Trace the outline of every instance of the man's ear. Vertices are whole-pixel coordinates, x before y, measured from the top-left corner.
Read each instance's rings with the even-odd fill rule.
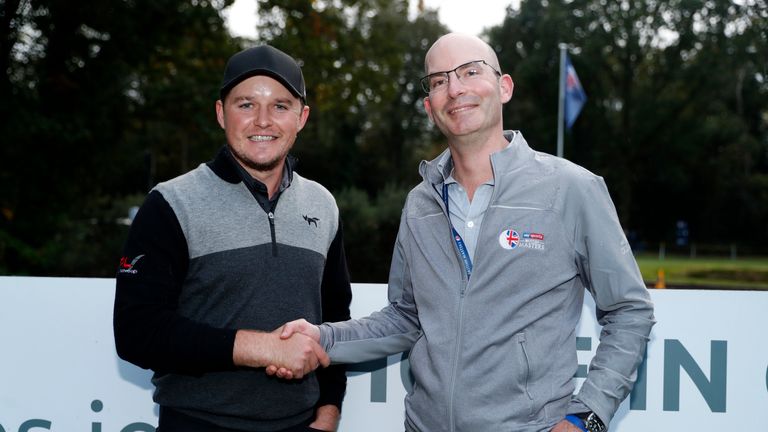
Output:
[[[431,108],[431,103],[429,98],[428,96],[423,99],[424,108],[430,120],[434,123],[434,120]]]
[[[215,107],[217,120],[219,124],[222,129],[225,129],[225,115],[224,110],[223,103],[221,100],[217,100],[215,104]]]
[[[501,102],[504,103],[508,102],[512,98],[514,87],[514,83],[510,75],[505,74],[500,77],[499,82],[500,90]]]
[[[301,131],[304,127],[305,126],[309,116],[310,111],[310,107],[308,105],[304,105],[301,112],[299,116],[299,123],[298,127],[297,132]]]

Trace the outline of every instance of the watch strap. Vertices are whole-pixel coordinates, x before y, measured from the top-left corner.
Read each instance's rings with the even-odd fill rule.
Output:
[[[584,421],[579,417],[578,416],[573,414],[569,414],[564,418],[571,423],[576,426],[584,432],[588,432],[585,425]]]
[[[600,418],[593,412],[589,410],[589,412],[574,414],[581,419],[584,425],[584,430],[587,432],[603,432],[607,430],[607,428]]]

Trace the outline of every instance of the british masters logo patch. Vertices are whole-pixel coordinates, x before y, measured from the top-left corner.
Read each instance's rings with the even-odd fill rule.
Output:
[[[137,270],[133,268],[141,258],[146,255],[143,254],[136,257],[130,262],[128,262],[128,257],[122,257],[120,261],[118,273],[123,273],[136,274]]]
[[[544,239],[544,235],[540,233],[530,232],[523,232],[522,238],[520,246],[531,249],[542,250],[542,252],[545,248]]]
[[[523,232],[521,236],[515,229],[510,228],[502,231],[498,239],[501,247],[508,250],[519,248],[523,248],[539,250],[543,251],[545,249],[544,236],[543,234],[534,232]]]
[[[518,246],[520,238],[518,233],[512,229],[508,229],[501,232],[499,236],[499,243],[502,248],[509,250],[514,249]]]

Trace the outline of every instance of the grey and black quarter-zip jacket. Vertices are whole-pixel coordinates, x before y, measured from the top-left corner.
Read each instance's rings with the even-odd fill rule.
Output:
[[[495,432],[547,432],[568,413],[593,411],[607,424],[631,389],[654,321],[653,308],[603,179],[563,159],[533,151],[518,131],[505,134],[511,145],[491,156],[495,185],[480,231],[469,281],[452,234],[442,196],[442,184],[452,170],[448,150],[432,162],[423,162],[419,169],[424,180],[408,194],[393,255],[388,288],[389,305],[365,319],[321,325],[321,341],[334,362],[356,362],[391,354],[411,347],[410,364],[415,384],[406,398],[406,431]],[[573,378],[577,370],[576,331],[586,290],[594,297],[603,334],[585,381],[577,395]]]
[[[263,369],[236,368],[232,358],[236,329],[273,330],[291,319],[306,318],[313,322],[348,320],[351,294],[338,209],[331,194],[320,185],[293,172],[293,161],[287,162],[279,199],[268,200],[265,186],[249,177],[238,165],[225,146],[212,161],[170,181],[159,184],[149,194],[132,223],[117,277],[114,317],[115,341],[119,357],[153,371],[154,399],[158,404],[223,427],[251,431],[270,431],[294,426],[313,416],[315,406],[333,404],[341,407],[346,384],[345,368],[321,369],[300,381],[286,381],[267,376]]]

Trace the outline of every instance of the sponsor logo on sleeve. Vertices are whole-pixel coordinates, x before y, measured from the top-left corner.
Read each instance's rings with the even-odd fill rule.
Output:
[[[119,266],[118,273],[123,274],[135,274],[139,272],[134,268],[140,259],[146,255],[144,254],[134,257],[129,263],[129,257],[122,257]]]

